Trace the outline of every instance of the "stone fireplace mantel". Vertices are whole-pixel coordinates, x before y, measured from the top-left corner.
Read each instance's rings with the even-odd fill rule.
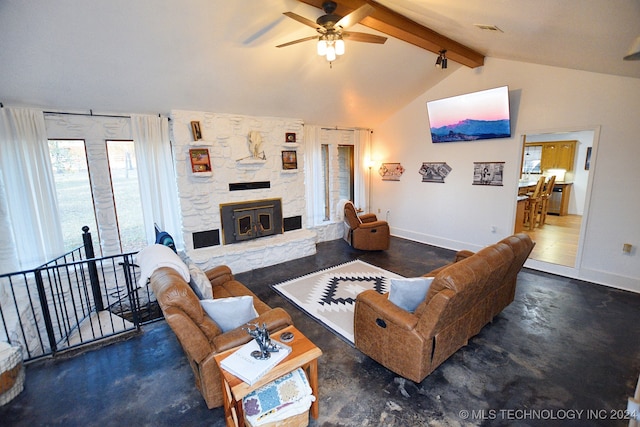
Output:
[[[188,256],[201,269],[206,270],[221,265],[228,265],[234,273],[238,273],[273,265],[307,256],[315,255],[316,251],[317,232],[310,230],[303,230],[288,231],[283,234],[274,235],[230,245],[210,247],[186,252]]]

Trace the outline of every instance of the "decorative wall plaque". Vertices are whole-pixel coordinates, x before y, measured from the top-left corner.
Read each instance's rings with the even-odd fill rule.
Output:
[[[399,163],[382,163],[378,173],[382,176],[382,180],[389,181],[399,181],[401,176],[405,170],[403,166]]]
[[[474,162],[474,172],[473,185],[503,186],[503,171],[505,162]]]
[[[419,172],[423,177],[421,182],[431,182],[444,183],[445,178],[449,173],[453,169],[444,162],[440,162],[436,163],[432,162],[424,162],[420,168]]]

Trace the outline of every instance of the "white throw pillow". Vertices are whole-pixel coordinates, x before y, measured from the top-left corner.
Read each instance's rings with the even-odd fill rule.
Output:
[[[213,297],[212,288],[211,283],[205,273],[198,267],[194,263],[190,263],[188,267],[192,282],[198,289],[201,296],[200,299],[212,299]]]
[[[392,277],[388,300],[401,308],[412,313],[425,298],[434,277],[417,277],[415,278],[404,278],[400,279]]]
[[[258,314],[253,305],[253,297],[249,296],[242,296],[238,297],[233,297],[202,300],[200,302],[202,307],[207,314],[220,328],[224,332],[234,329],[258,317]]]

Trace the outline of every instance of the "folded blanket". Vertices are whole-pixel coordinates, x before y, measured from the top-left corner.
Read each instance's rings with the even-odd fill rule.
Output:
[[[180,274],[185,281],[189,283],[190,277],[189,268],[173,250],[166,246],[158,244],[154,244],[146,247],[136,255],[136,262],[140,267],[140,278],[138,283],[139,287],[144,287],[152,274],[157,268],[164,267],[170,267]]]
[[[252,426],[258,426],[272,422],[281,421],[309,410],[311,403],[315,400],[303,369],[299,368],[250,393],[243,400],[243,406],[246,418]]]

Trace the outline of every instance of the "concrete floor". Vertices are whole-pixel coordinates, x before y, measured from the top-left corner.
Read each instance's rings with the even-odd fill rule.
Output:
[[[358,351],[288,303],[272,290],[269,285],[358,258],[408,277],[420,275],[451,260],[454,252],[393,237],[391,248],[384,252],[363,252],[354,250],[341,240],[319,244],[317,255],[235,276],[271,306],[282,306],[292,314],[295,325],[324,351],[319,364],[320,418],[310,421],[310,426],[419,426],[516,425],[627,426],[628,420],[618,419],[634,391],[640,371],[640,295],[579,281],[527,270],[520,273],[515,301],[465,346],[418,385],[398,377]],[[194,385],[192,373],[175,337],[163,320],[146,326],[140,334],[72,357],[36,362],[27,366],[25,390],[11,402],[0,409],[0,426],[10,426],[223,426],[222,408],[209,411]]]

